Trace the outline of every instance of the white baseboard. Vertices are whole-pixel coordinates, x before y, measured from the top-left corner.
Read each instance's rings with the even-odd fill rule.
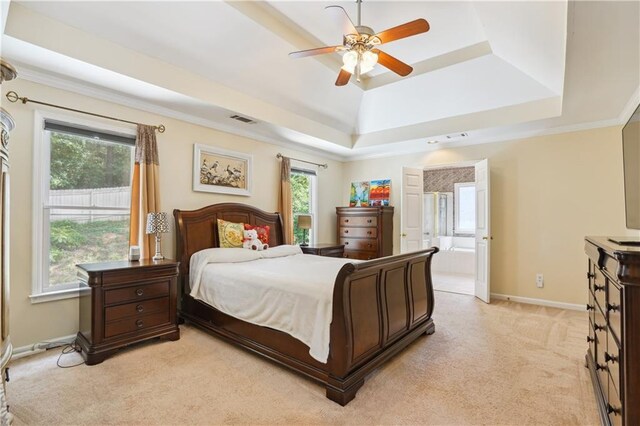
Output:
[[[68,344],[75,340],[77,334],[70,335],[51,339],[44,342],[40,342],[20,347],[14,348],[13,353],[11,359],[13,360],[37,354],[43,352],[52,346],[56,346],[60,344]]]
[[[516,296],[507,295],[494,293],[491,293],[491,299],[505,300],[520,303],[538,305],[562,309],[574,310],[579,311],[586,311],[586,305],[552,301],[543,299],[539,299]]]

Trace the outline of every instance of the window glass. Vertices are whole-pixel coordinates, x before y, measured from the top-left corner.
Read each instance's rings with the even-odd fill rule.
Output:
[[[456,184],[456,194],[455,198],[456,208],[456,233],[463,233],[474,234],[476,226],[476,203],[475,184],[471,183],[472,184]]]
[[[56,131],[46,131],[45,140],[49,142],[49,174],[48,187],[43,188],[43,251],[42,292],[53,291],[76,286],[76,271],[75,264],[80,263],[126,259],[128,250],[129,215],[131,194],[131,177],[134,149],[133,145]]]
[[[310,243],[314,240],[313,229],[303,230],[298,227],[298,214],[307,214],[312,215],[312,222],[316,219],[313,217],[314,209],[314,202],[313,198],[316,176],[308,172],[298,171],[294,169],[291,174],[292,199],[294,227],[294,244],[300,244],[304,242]],[[304,239],[306,234],[306,240]]]

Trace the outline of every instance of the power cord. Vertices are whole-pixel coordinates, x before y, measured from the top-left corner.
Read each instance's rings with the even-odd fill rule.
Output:
[[[73,353],[80,353],[81,350],[77,343],[75,339],[69,343],[64,345],[54,346],[55,347],[59,347],[64,346],[56,362],[57,366],[60,368],[70,368],[79,366],[85,363],[83,361],[77,364],[69,365],[61,365],[60,361],[61,361],[63,355],[67,355]]]

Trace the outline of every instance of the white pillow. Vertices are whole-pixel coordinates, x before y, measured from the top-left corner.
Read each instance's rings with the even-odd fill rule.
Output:
[[[262,258],[273,258],[289,256],[298,254],[302,254],[302,251],[299,245],[279,245],[281,246],[271,247],[266,250],[258,252],[256,253],[260,253]]]
[[[260,252],[241,248],[211,248],[198,251],[192,255],[190,261],[190,270],[189,283],[193,295],[199,284],[202,273],[205,266],[210,263],[235,263],[246,262],[261,259]]]

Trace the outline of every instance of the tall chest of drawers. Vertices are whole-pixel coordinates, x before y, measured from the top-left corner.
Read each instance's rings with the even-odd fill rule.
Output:
[[[587,306],[589,317],[588,347],[586,360],[591,376],[601,419],[602,425],[640,425],[640,247],[622,246],[612,242],[605,237],[586,237],[585,250],[589,258],[587,275],[589,288],[589,302]]]
[[[338,240],[339,244],[344,244],[344,257],[364,260],[393,255],[393,219],[394,207],[385,207],[336,207]]]
[[[130,344],[156,337],[161,337],[171,340],[179,340],[179,330],[177,322],[177,279],[179,262],[168,260],[154,261],[148,259],[137,262],[108,262],[77,265],[81,291],[88,286],[89,291],[83,294],[80,299],[79,320],[80,329],[77,336],[77,342],[82,351],[82,355],[88,365],[98,364],[117,350]]]

